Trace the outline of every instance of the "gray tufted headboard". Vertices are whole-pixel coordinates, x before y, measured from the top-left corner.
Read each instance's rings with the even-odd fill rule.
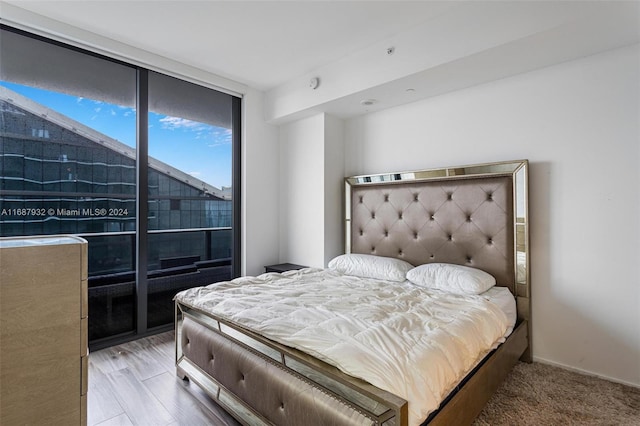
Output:
[[[403,259],[414,265],[437,262],[465,265],[487,271],[496,278],[498,285],[507,287],[516,295],[515,252],[515,222],[516,208],[514,204],[515,183],[513,170],[490,169],[490,164],[463,168],[445,169],[440,173],[430,172],[423,178],[416,172],[347,178],[347,252],[372,254]]]

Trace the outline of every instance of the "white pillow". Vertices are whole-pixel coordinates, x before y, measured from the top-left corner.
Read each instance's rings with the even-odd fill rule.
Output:
[[[414,267],[407,262],[400,259],[363,254],[345,254],[336,257],[329,262],[328,267],[341,273],[366,278],[371,278],[384,280],[401,282],[405,281],[407,272]]]
[[[481,294],[495,285],[496,281],[493,276],[481,270],[460,265],[441,263],[430,263],[421,265],[410,270],[407,274],[407,279],[416,285],[456,294]]]

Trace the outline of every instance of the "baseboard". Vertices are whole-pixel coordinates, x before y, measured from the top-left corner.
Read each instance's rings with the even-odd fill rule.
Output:
[[[578,368],[535,356],[534,356],[532,361],[540,363],[553,366],[577,373],[584,375],[595,377],[612,382],[624,385],[635,388],[640,389],[640,384],[630,382],[596,373]]]

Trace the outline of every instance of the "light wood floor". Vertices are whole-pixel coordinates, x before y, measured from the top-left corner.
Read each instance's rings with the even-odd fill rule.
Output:
[[[208,425],[238,426],[237,422],[209,398],[195,385],[187,381],[180,380],[175,374],[174,355],[174,332],[168,332],[91,353],[89,359],[88,426],[138,425],[143,426],[183,425],[187,426]]]

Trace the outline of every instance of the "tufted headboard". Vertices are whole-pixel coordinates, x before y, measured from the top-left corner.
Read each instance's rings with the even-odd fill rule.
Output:
[[[437,262],[465,265],[484,270],[496,277],[498,285],[507,287],[516,295],[516,218],[518,214],[515,199],[515,171],[521,162],[511,162],[414,172],[352,177],[346,179],[347,210],[346,215],[346,252],[372,254],[403,259],[414,265]]]

